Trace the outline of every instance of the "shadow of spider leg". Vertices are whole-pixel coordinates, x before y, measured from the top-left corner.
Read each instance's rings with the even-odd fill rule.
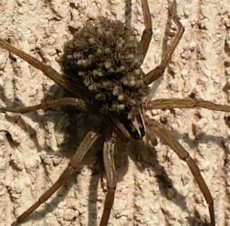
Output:
[[[202,192],[209,207],[209,211],[211,219],[211,224],[215,226],[215,217],[214,210],[213,199],[208,187],[205,182],[202,176],[198,167],[194,161],[189,155],[187,151],[180,145],[171,133],[164,126],[152,119],[146,118],[146,124],[153,129],[155,133],[157,133],[160,137],[166,141],[166,142],[174,151],[181,159],[187,163],[199,186],[201,191]],[[178,99],[160,99],[144,103],[143,106],[145,110],[163,109],[184,108],[203,108],[211,110],[221,111],[226,112],[230,112],[230,106],[216,104],[212,102],[203,100],[189,99]]]

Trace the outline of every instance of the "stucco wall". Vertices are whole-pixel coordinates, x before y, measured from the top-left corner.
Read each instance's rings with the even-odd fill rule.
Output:
[[[75,149],[87,130],[87,121],[93,122],[93,118],[87,118],[72,111],[68,114],[60,110],[51,110],[45,113],[41,111],[22,115],[0,113],[0,225],[8,225],[46,190],[58,177],[67,164]],[[170,225],[174,226],[185,225],[204,225],[209,219],[207,205],[186,164],[179,160],[175,153],[167,146],[159,141],[157,148],[144,147],[143,143],[125,144],[118,145],[117,173],[118,181],[115,202],[110,221],[110,225]],[[179,0],[178,5],[178,14],[185,29],[184,35],[178,46],[168,69],[164,76],[153,84],[149,99],[177,97],[182,98],[192,94],[200,98],[223,104],[229,104],[230,46],[230,14],[229,1],[202,0],[193,1]],[[140,0],[132,2],[131,7],[129,1],[111,0],[54,0],[50,1],[36,0],[25,1],[21,0],[0,0],[0,37],[9,40],[12,44],[51,65],[59,71],[59,66],[55,60],[61,52],[63,43],[71,38],[73,32],[81,27],[89,19],[95,19],[99,14],[131,23],[140,38],[144,28]],[[216,221],[218,226],[230,225],[229,211],[230,177],[229,128],[224,118],[229,114],[200,109],[180,110],[153,111],[154,117],[165,122],[167,126],[196,161],[209,187],[215,201]],[[102,141],[99,141],[83,162],[76,173],[66,185],[50,199],[46,205],[42,205],[23,225],[64,225],[95,225],[99,223],[104,201],[103,183],[101,183],[102,168],[101,149]],[[21,60],[0,49],[0,106],[28,106],[49,98],[57,98],[63,94],[56,87],[49,89],[54,84],[40,72]],[[168,12],[170,1],[163,0],[149,1],[153,27],[153,36],[149,51],[143,66],[144,71],[148,72],[159,63],[172,37]]]

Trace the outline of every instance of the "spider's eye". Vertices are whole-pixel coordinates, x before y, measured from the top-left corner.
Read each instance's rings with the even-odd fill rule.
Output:
[[[142,137],[141,138],[137,130],[132,130],[134,131],[130,131],[130,135],[136,140],[143,138]]]

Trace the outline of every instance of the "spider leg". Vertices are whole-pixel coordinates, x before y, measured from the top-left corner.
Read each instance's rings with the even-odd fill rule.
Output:
[[[153,133],[151,129],[147,128],[146,129],[146,138],[150,141],[153,146],[156,146],[158,143],[157,139]]]
[[[111,132],[108,128],[106,135],[106,139],[104,144],[103,153],[105,171],[106,175],[107,185],[107,192],[105,201],[104,206],[103,214],[101,219],[100,226],[107,226],[110,215],[111,210],[114,202],[114,198],[116,186],[116,176],[114,160],[114,154],[116,142],[116,134]]]
[[[49,66],[44,64],[35,58],[24,52],[14,47],[8,43],[0,39],[0,46],[3,48],[16,55],[27,62],[34,67],[38,69],[44,73],[45,75],[51,79],[56,83],[72,93],[75,94],[80,97],[83,97],[88,94],[86,94],[87,90],[73,82],[69,80],[63,75],[58,72]]]
[[[208,187],[207,186],[203,178],[197,165],[193,159],[191,158],[189,154],[173,136],[165,127],[153,119],[146,117],[145,119],[147,127],[148,126],[157,134],[164,140],[165,140],[167,144],[171,147],[181,160],[185,161],[188,165],[193,175],[199,186],[201,191],[204,196],[209,208],[209,212],[211,219],[211,226],[215,226],[215,215],[214,210],[213,199]]]
[[[46,110],[54,107],[65,106],[71,106],[75,107],[79,110],[85,112],[90,112],[91,109],[90,108],[83,100],[75,98],[60,98],[60,99],[49,101],[35,105],[26,107],[19,107],[15,108],[7,107],[0,108],[0,112],[9,112],[20,113],[24,113],[39,110],[39,109]]]
[[[203,100],[191,99],[181,99],[173,98],[171,99],[160,99],[147,102],[143,104],[143,108],[147,110],[160,109],[164,109],[183,108],[203,108],[211,110],[221,111],[226,112],[230,112],[230,106],[226,105],[216,104],[212,102]]]
[[[184,28],[179,20],[179,19],[176,13],[176,4],[175,0],[173,1],[172,12],[172,18],[176,25],[177,25],[178,29],[177,33],[172,43],[166,53],[160,64],[154,69],[148,73],[144,76],[144,80],[146,84],[150,84],[161,76],[168,65],[173,53],[174,53],[175,49],[177,46],[184,32]]]
[[[148,50],[149,46],[152,36],[152,28],[151,15],[149,9],[148,2],[146,0],[142,0],[142,9],[144,18],[144,22],[145,28],[142,34],[141,40],[139,46],[138,52],[142,52],[143,56],[143,61]]]
[[[17,218],[17,220],[10,226],[15,226],[22,222],[28,216],[43,203],[53,194],[60,188],[75,171],[77,167],[80,163],[90,148],[102,133],[102,128],[100,127],[96,127],[89,132],[88,132],[79,146],[73,157],[71,159],[68,166],[67,167],[63,172],[56,182],[39,198],[37,202],[36,202]]]

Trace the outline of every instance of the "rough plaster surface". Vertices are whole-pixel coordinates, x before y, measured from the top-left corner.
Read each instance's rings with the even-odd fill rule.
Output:
[[[72,111],[69,115],[63,110],[51,110],[45,113],[40,111],[23,115],[0,113],[0,226],[9,225],[55,181],[67,164],[75,149],[87,130],[88,124],[94,120]],[[170,225],[175,226],[184,225],[207,225],[209,218],[207,206],[186,164],[180,161],[171,149],[160,141],[156,148],[146,147],[143,143],[125,144],[118,145],[117,169],[118,182],[114,207],[111,214],[110,225]],[[192,94],[200,98],[223,104],[229,104],[230,48],[230,14],[229,1],[202,0],[194,1],[179,0],[178,5],[178,14],[185,29],[185,33],[164,76],[153,84],[149,98],[187,97]],[[89,19],[94,19],[99,15],[122,20],[132,24],[139,37],[144,27],[140,1],[132,1],[132,8],[128,1],[112,0],[53,0],[49,1],[41,0],[0,0],[0,37],[9,40],[12,44],[51,65],[59,71],[59,67],[55,60],[62,50],[63,43],[71,38],[72,33],[77,30]],[[153,111],[154,117],[166,123],[166,125],[196,161],[213,195],[216,213],[216,222],[218,226],[230,225],[229,197],[230,193],[230,148],[229,137],[230,131],[225,119],[229,114],[200,109],[179,110]],[[50,226],[63,225],[98,225],[101,216],[105,194],[103,189],[105,181],[100,182],[103,174],[101,155],[102,141],[98,141],[77,171],[63,188],[54,195],[46,204],[41,206],[23,225],[37,226],[42,225]],[[54,84],[39,71],[34,69],[22,60],[10,55],[7,51],[0,49],[0,106],[28,106],[50,98],[57,98],[61,95],[57,88],[49,89]],[[172,37],[171,33],[175,27],[170,25],[171,21],[168,15],[169,1],[163,0],[149,1],[153,24],[153,38],[143,67],[146,72],[155,67],[160,61]]]

